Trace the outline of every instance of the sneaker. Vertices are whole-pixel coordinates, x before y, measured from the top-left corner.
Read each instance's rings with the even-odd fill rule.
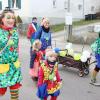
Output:
[[[96,83],[96,79],[91,79],[91,83],[90,81],[91,84]]]

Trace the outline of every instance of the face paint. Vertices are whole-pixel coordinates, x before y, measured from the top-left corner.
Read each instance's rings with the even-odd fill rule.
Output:
[[[15,21],[15,18],[16,17],[12,16],[9,15],[5,17],[8,19],[14,19]]]

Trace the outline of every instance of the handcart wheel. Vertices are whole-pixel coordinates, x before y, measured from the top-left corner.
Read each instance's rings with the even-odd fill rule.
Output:
[[[79,76],[82,77],[84,76],[84,72],[80,71],[79,72]]]
[[[84,74],[87,75],[89,74],[89,69],[84,69]]]

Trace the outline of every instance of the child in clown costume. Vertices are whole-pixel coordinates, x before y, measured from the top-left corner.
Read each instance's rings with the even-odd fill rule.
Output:
[[[37,39],[37,41],[36,39],[32,45],[32,53],[31,58],[31,62],[30,66],[31,64],[30,68],[30,72],[29,72],[31,77],[32,77],[33,80],[37,80],[38,78],[38,71],[40,64],[40,62],[42,58],[42,52],[40,51],[41,45],[41,41]]]
[[[58,70],[57,57],[57,55],[53,50],[49,49],[47,50],[46,51],[46,60],[42,62],[40,68],[39,68],[38,83],[38,89],[37,96],[42,100],[47,100],[48,96],[51,96],[51,99],[49,100],[57,100],[58,95],[59,97],[61,85],[61,81]]]
[[[11,100],[18,100],[18,92],[21,85],[21,83],[20,83],[22,79],[20,64],[19,60],[18,59],[18,40],[19,42],[18,34],[17,30],[15,26],[15,17],[14,13],[10,8],[6,8],[1,14],[0,19],[0,96],[3,96],[6,92],[7,88],[11,89],[10,90],[11,98]]]

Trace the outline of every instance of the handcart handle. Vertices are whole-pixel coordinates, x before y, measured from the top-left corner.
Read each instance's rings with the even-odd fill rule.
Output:
[[[94,61],[89,64],[90,65],[97,62],[98,61]]]

